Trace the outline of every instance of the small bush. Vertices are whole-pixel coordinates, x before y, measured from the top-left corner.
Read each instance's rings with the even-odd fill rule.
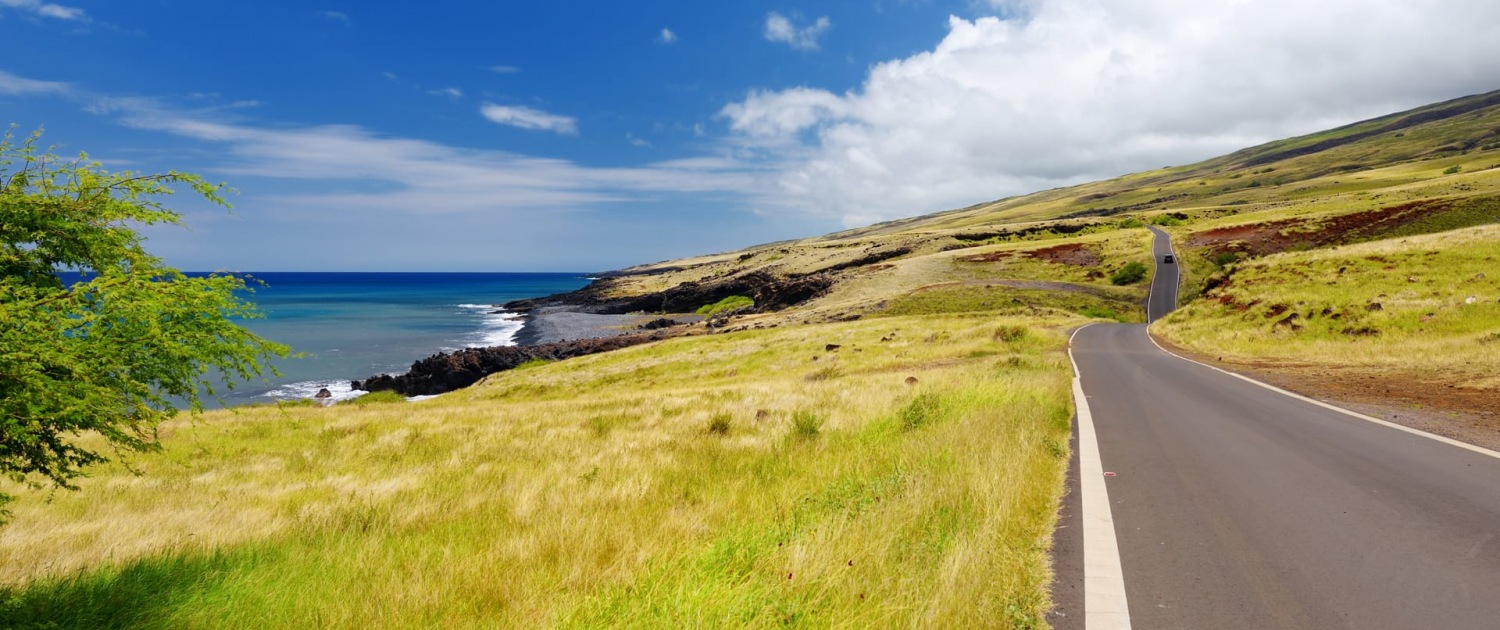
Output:
[[[1130,217],[1125,219],[1119,223],[1119,227],[1123,229],[1127,229],[1144,227],[1145,223],[1139,219],[1134,217]]]
[[[1444,170],[1443,173],[1445,175],[1450,175],[1455,174],[1461,171],[1462,167],[1459,165],[1454,165]]]
[[[750,308],[754,306],[754,300],[748,297],[735,295],[724,298],[713,304],[701,306],[695,313],[706,317],[710,317],[722,312],[744,308]]]
[[[1143,263],[1137,261],[1128,263],[1112,274],[1110,279],[1112,284],[1122,286],[1136,283],[1142,280],[1145,276],[1147,269]]]
[[[549,360],[541,358],[533,358],[525,361],[513,368],[515,370],[531,369],[543,366],[553,362]]]
[[[1218,267],[1222,268],[1239,261],[1240,259],[1240,255],[1233,252],[1221,252],[1213,257],[1212,262]]]
[[[1013,343],[1025,339],[1029,333],[1028,329],[1022,326],[1003,326],[994,331],[993,338],[996,342]]]
[[[920,428],[938,419],[942,411],[942,404],[940,399],[933,394],[924,392],[913,399],[898,412],[898,419],[903,430],[908,431]]]
[[[398,392],[387,390],[385,391],[373,392],[351,399],[339,402],[338,405],[351,405],[360,406],[372,404],[380,404],[398,402],[406,402],[406,397]]]
[[[802,439],[812,439],[818,436],[825,420],[817,414],[809,410],[798,410],[792,416],[792,424],[793,436]]]
[[[721,411],[712,415],[708,421],[707,430],[709,434],[721,436],[728,434],[732,423],[732,414],[726,411]]]
[[[1161,226],[1175,226],[1182,225],[1183,221],[1175,216],[1167,215],[1160,215],[1153,218],[1151,222],[1156,225]]]
[[[595,437],[602,438],[607,436],[617,427],[625,423],[627,418],[616,415],[602,415],[589,418],[586,422],[586,426]]]
[[[835,365],[830,365],[819,369],[807,375],[805,380],[814,382],[828,380],[835,378],[842,375],[842,369]]]

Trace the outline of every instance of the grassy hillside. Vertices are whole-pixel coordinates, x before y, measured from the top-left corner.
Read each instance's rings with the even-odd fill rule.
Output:
[[[1063,330],[1081,320],[1056,314],[1026,317],[958,316],[903,317],[676,340],[500,374],[478,386],[426,402],[250,409],[164,426],[164,452],[135,460],[140,476],[120,466],[101,470],[77,493],[25,497],[0,533],[1,627],[652,627],[774,625],[1034,627],[1047,608],[1048,549],[1067,453],[1070,402]]]
[[[829,297],[812,301],[795,321],[843,318],[869,311],[882,299],[944,283],[972,280],[976,269],[993,279],[1078,281],[1080,273],[1108,273],[1127,260],[1107,257],[1086,266],[957,265],[953,262],[1006,249],[1041,249],[1089,238],[1127,239],[1143,221],[1162,225],[1172,232],[1185,257],[1184,295],[1194,296],[1207,278],[1235,260],[1278,252],[1429,233],[1500,221],[1500,91],[1412,110],[1316,134],[1270,143],[1195,164],[1151,171],[803,240],[763,245],[734,252],[640,266],[601,283],[602,292],[618,296],[641,295],[690,282],[715,283],[756,274],[795,278],[823,274],[839,281]]]

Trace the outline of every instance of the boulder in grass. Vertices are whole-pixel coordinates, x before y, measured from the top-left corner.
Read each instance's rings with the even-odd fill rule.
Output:
[[[322,388],[315,394],[314,398],[319,399],[325,399],[332,398],[333,394],[328,388]]]

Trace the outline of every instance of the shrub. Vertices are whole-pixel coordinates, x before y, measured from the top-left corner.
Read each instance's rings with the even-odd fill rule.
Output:
[[[1129,217],[1119,223],[1119,227],[1123,229],[1138,228],[1143,227],[1145,224],[1139,218]]]
[[[1454,165],[1444,170],[1442,174],[1447,175],[1455,174],[1461,171],[1462,167],[1459,165]]]
[[[1222,268],[1239,261],[1240,259],[1240,255],[1233,252],[1221,252],[1213,257],[1212,262],[1217,266]]]
[[[1153,218],[1151,222],[1156,225],[1161,226],[1176,226],[1184,224],[1182,220],[1172,215],[1160,215]]]
[[[917,429],[934,421],[941,415],[942,409],[941,400],[933,394],[924,392],[913,399],[898,412],[898,419],[902,429],[908,431]]]
[[[1028,334],[1028,329],[1022,326],[1002,326],[995,331],[992,338],[996,341],[1007,343],[1013,343],[1024,339]]]
[[[1137,261],[1128,263],[1112,274],[1110,279],[1113,285],[1127,285],[1136,283],[1142,280],[1145,276],[1147,269],[1143,263]]]
[[[835,378],[843,374],[841,368],[835,365],[830,365],[819,369],[807,375],[805,380],[814,382],[828,380]]]
[[[522,370],[540,367],[551,363],[552,361],[542,358],[533,358],[525,361],[513,368],[515,370]]]
[[[750,297],[734,295],[724,298],[713,304],[701,306],[695,313],[706,317],[710,317],[722,312],[744,308],[750,308],[754,306],[754,302]]]
[[[818,414],[809,410],[798,410],[792,416],[792,422],[793,436],[802,439],[812,439],[818,436],[824,421]]]
[[[728,434],[732,423],[732,414],[726,411],[714,413],[708,421],[707,430],[709,434],[722,436]]]

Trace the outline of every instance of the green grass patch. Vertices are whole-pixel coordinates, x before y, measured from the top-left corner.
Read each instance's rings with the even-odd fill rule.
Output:
[[[746,308],[750,308],[754,306],[754,300],[748,297],[735,295],[727,297],[713,304],[702,306],[695,312],[706,317],[711,317],[722,312]]]
[[[406,402],[408,398],[397,392],[388,390],[364,394],[358,397],[342,401],[336,404],[340,406],[362,406],[402,402]]]
[[[1125,322],[1142,321],[1143,314],[1138,304],[1143,297],[1137,291],[1080,286],[1074,290],[1020,289],[995,285],[953,285],[920,290],[889,300],[876,316],[900,316],[982,312],[992,312],[998,314],[1017,314],[1034,312],[1039,309],[1053,309],[1091,317],[1098,317]]]

